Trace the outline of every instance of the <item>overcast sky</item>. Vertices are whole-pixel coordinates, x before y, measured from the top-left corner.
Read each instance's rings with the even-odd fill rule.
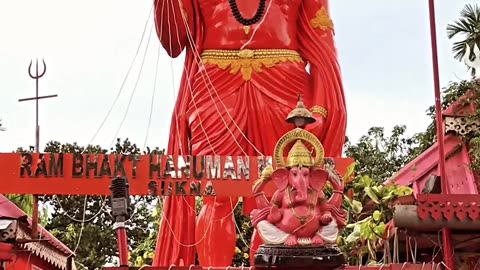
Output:
[[[19,146],[33,145],[35,133],[35,102],[18,102],[18,99],[35,96],[35,82],[28,75],[27,70],[30,60],[36,57],[45,58],[48,70],[40,82],[40,95],[59,94],[57,98],[40,101],[41,146],[49,140],[89,144],[115,98],[137,49],[153,0],[85,0],[81,1],[61,0],[17,0],[12,1],[0,1],[0,117],[7,131],[0,133],[0,152],[9,152]],[[332,15],[336,25],[336,37],[348,105],[348,136],[355,141],[372,126],[382,126],[390,130],[395,124],[406,124],[410,134],[424,130],[429,121],[424,112],[434,102],[427,0],[368,0],[364,1],[344,0],[331,0]],[[163,147],[167,145],[171,113],[183,63],[183,58],[171,60],[162,50],[151,124],[147,145]],[[118,135],[123,138],[128,137],[142,147],[146,137],[159,43],[153,31],[142,72],[127,115]],[[441,85],[445,86],[448,82],[469,78],[464,65],[454,60],[451,53],[451,42],[446,38],[445,26],[457,17],[465,4],[480,1],[444,0],[436,3]],[[140,53],[123,91],[109,118],[92,143],[108,147],[114,139],[126,112],[128,102],[138,76],[142,58],[153,21],[149,21]]]

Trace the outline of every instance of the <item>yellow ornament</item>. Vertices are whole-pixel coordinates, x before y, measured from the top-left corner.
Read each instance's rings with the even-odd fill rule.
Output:
[[[310,22],[313,28],[318,28],[324,31],[331,29],[333,30],[334,27],[333,22],[329,16],[329,15],[325,7],[323,7],[318,11],[317,11],[316,15],[312,20],[311,18]]]
[[[312,156],[310,152],[300,139],[299,140],[298,139],[290,150],[287,157],[287,167],[307,167],[309,168],[313,166],[313,161]]]

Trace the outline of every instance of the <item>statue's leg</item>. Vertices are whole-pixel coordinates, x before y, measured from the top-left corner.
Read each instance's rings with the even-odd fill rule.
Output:
[[[190,196],[188,197],[167,196],[165,200],[159,230],[156,246],[156,254],[153,262],[153,266],[179,265],[182,260],[185,265],[189,265],[195,263],[195,250],[193,245],[195,241],[194,233],[195,211],[195,198]]]
[[[297,240],[296,236],[292,235],[281,230],[274,225],[265,220],[261,221],[257,224],[258,233],[266,244],[274,245],[287,244],[287,242],[293,245],[297,245]]]
[[[242,136],[245,131],[246,116],[245,107],[238,98],[238,94],[242,89],[244,82],[240,76],[233,76],[229,72],[210,66],[205,66],[210,79],[199,77],[194,87],[194,97],[189,112],[192,152],[194,156],[214,155],[227,156],[244,155],[242,150],[246,148],[246,143]],[[233,211],[239,199],[226,197],[204,197],[204,202],[198,218],[195,233],[197,243],[196,248],[200,265],[205,266],[227,266],[231,265],[236,245],[236,229]],[[214,90],[210,83],[214,85]]]
[[[197,219],[197,224],[195,232],[197,245],[196,247],[199,261],[202,266],[227,266],[231,265],[232,260],[236,244],[236,234],[233,211],[233,207],[235,207],[237,199],[228,197],[204,197],[204,202]]]
[[[325,243],[334,244],[336,243],[339,231],[337,225],[335,221],[333,221],[328,224],[320,228],[321,229],[317,232],[316,236],[319,236]]]

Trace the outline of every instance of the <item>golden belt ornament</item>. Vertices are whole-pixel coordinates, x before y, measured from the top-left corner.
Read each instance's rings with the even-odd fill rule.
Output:
[[[281,63],[290,62],[297,62],[301,63],[303,62],[302,58],[298,52],[292,50],[280,49],[261,49],[257,50],[243,49],[241,50],[206,50],[202,52],[201,57],[204,64],[208,64],[215,65],[220,68],[225,70],[230,67],[230,74],[236,74],[241,71],[243,79],[247,81],[251,80],[253,72],[262,72],[262,67],[270,68]]]

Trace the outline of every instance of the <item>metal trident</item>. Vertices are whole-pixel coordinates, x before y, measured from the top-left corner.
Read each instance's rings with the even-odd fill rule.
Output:
[[[53,95],[39,96],[39,79],[45,75],[46,71],[46,65],[44,60],[42,59],[43,66],[43,70],[40,74],[39,71],[38,58],[36,61],[35,75],[32,74],[32,67],[33,61],[30,62],[28,69],[29,76],[36,81],[36,93],[35,97],[20,99],[19,98],[19,102],[34,100],[36,101],[36,136],[35,147],[37,154],[39,151],[39,141],[40,137],[39,130],[39,99],[43,99],[48,98],[57,97],[57,94]]]
[[[20,99],[19,98],[19,102],[32,100],[36,100],[36,119],[35,142],[35,147],[36,153],[39,153],[40,129],[39,124],[39,100],[47,98],[57,97],[57,94],[53,95],[39,96],[39,79],[45,75],[46,71],[46,65],[44,60],[42,58],[43,68],[43,72],[39,73],[38,59],[36,59],[35,75],[32,74],[32,67],[33,61],[31,61],[28,70],[29,76],[36,81],[36,93],[35,97]],[[34,194],[33,199],[32,227],[32,234],[34,239],[38,239],[38,217],[39,213],[38,208],[38,195]]]
[[[44,59],[42,59],[43,67],[43,71],[40,75],[39,73],[38,64],[38,59],[36,59],[36,73],[35,77],[34,74],[33,76],[31,70],[33,62],[32,59],[29,65],[28,71],[30,76],[32,79],[36,79],[38,86],[38,79],[44,76],[44,75],[46,71],[46,65]]]

